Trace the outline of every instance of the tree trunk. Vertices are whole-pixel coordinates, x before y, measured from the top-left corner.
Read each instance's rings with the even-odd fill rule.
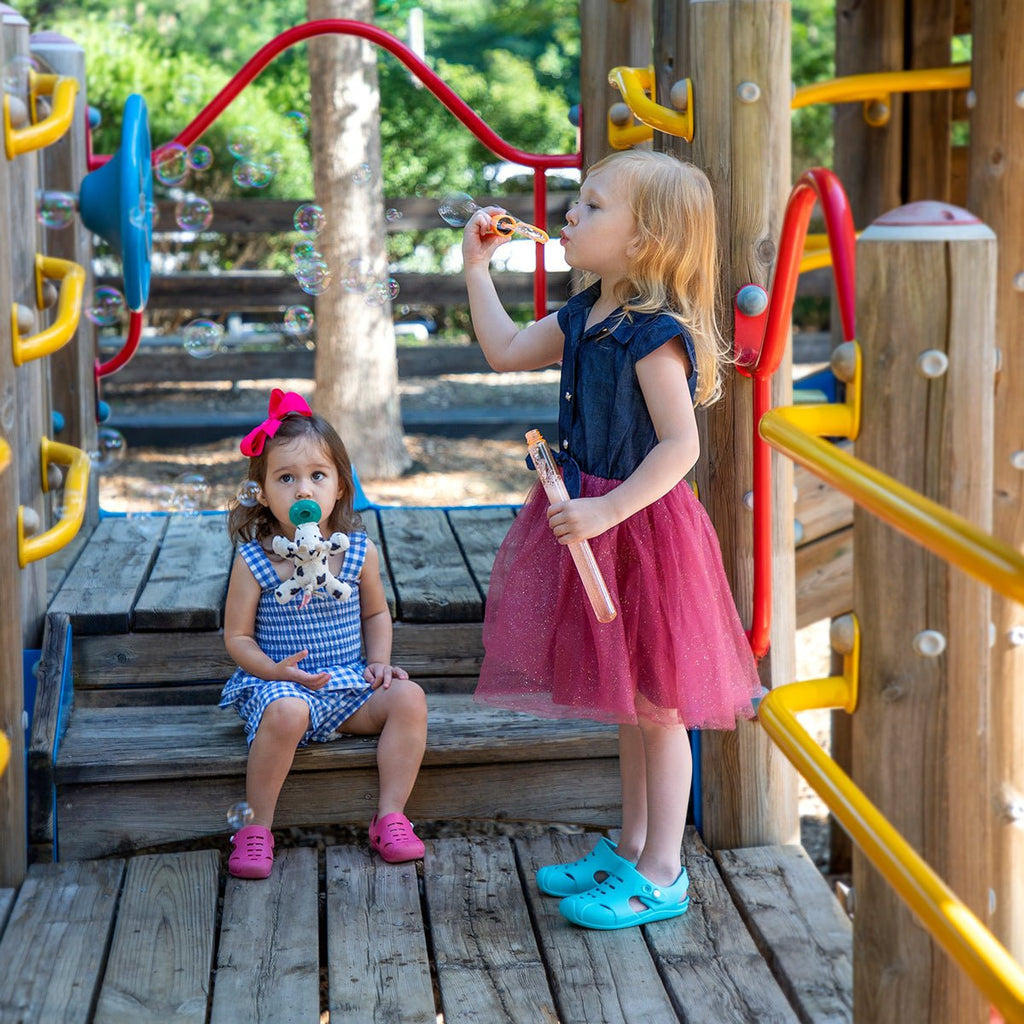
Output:
[[[331,33],[309,40],[314,181],[316,194],[325,216],[325,227],[314,242],[334,274],[331,285],[316,301],[315,409],[337,427],[359,474],[366,479],[396,477],[411,464],[403,439],[397,383],[396,349],[390,301],[370,306],[367,292],[354,292],[343,285],[353,261],[361,261],[371,281],[387,281],[376,51],[372,44],[352,36]],[[342,17],[372,22],[373,0],[309,0],[310,19]]]

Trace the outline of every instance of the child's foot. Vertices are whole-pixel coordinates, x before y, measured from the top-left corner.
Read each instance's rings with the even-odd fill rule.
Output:
[[[585,892],[604,880],[620,866],[630,863],[618,855],[616,845],[603,836],[588,854],[574,862],[562,865],[550,865],[539,868],[536,873],[538,887],[543,893],[554,896],[566,897]]]
[[[234,848],[229,858],[228,865],[229,873],[235,877],[249,879],[261,879],[269,877],[272,871],[274,840],[270,830],[260,825],[250,825],[239,830],[230,838]]]
[[[404,814],[396,812],[379,818],[375,814],[369,826],[370,844],[386,862],[399,863],[423,858],[425,850],[423,842],[416,836],[412,824]]]
[[[675,881],[669,886],[654,885],[627,862],[622,861],[623,867],[586,892],[563,899],[559,906],[560,913],[574,924],[593,929],[606,930],[635,926],[680,916],[688,909],[689,904],[687,871],[684,867]]]

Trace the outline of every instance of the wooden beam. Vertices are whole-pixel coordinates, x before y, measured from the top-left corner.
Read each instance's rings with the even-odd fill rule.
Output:
[[[1019,550],[1024,548],[1024,473],[1020,469],[1019,453],[1022,448],[1020,399],[1024,391],[1024,294],[1019,281],[1024,262],[1024,140],[1016,98],[1024,82],[1024,6],[974,0],[973,75],[977,104],[972,112],[969,172],[969,208],[998,232],[998,263],[996,279],[996,345],[1001,357],[996,378],[993,443],[993,533]],[[996,640],[992,652],[992,706],[995,711],[987,738],[991,753],[991,775],[983,802],[1000,809],[993,834],[995,910],[993,929],[1019,962],[1024,962],[1024,818],[1021,811],[1024,780],[1024,646],[1019,642],[1024,614],[1017,603],[995,595],[992,609]]]
[[[769,284],[790,180],[790,4],[773,0],[707,0],[689,5],[689,58],[696,100],[693,159],[708,175],[715,193],[723,251],[719,294],[732,297],[743,284]],[[774,845],[798,840],[797,776],[781,753],[755,724],[741,721],[735,731],[704,733],[702,746],[703,830],[711,848]],[[697,465],[698,486],[720,540],[725,567],[742,619],[749,625],[752,606],[752,528],[742,497],[751,488],[753,417],[751,388],[748,379],[733,373],[723,398],[701,416],[703,458]],[[795,602],[794,598],[792,464],[773,454],[773,617],[770,654],[760,664],[762,682],[769,688],[791,682],[795,676]],[[789,353],[773,380],[772,405],[789,405],[791,400],[791,365]],[[744,102],[736,91],[741,82],[757,86],[751,102]],[[721,325],[727,337],[732,335],[731,315]]]
[[[854,605],[860,620],[862,643],[858,707],[853,719],[853,778],[891,823],[983,922],[988,917],[990,866],[985,856],[994,812],[986,793],[990,600],[987,588],[937,558],[858,507],[854,514]],[[996,246],[994,235],[978,223],[960,227],[954,222],[945,227],[871,225],[857,244],[858,333],[863,349],[863,421],[856,446],[858,458],[987,530],[991,524],[992,434]],[[945,955],[858,849],[853,864],[858,904],[871,912],[855,914],[855,1003],[858,1019],[927,1021],[936,1024],[985,1020],[986,1003],[965,973]],[[949,370],[931,378],[918,371],[918,358],[926,349],[946,355]],[[917,646],[926,630],[945,641],[945,651],[928,656]]]

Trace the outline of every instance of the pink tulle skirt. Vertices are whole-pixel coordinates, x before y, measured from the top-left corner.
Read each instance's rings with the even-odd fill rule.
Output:
[[[479,702],[549,718],[582,718],[633,725],[643,718],[664,726],[732,730],[738,717],[753,718],[752,700],[762,692],[755,664],[724,573],[717,536],[709,519],[685,480],[668,494],[589,542],[619,614],[611,623],[598,623],[567,548],[558,544],[547,523],[548,499],[535,485],[497,554],[490,583],[483,634],[485,654],[475,698]],[[614,489],[620,483],[582,474],[581,497],[596,496]]]

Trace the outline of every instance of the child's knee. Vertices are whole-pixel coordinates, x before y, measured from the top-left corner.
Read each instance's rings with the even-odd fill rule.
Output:
[[[281,698],[270,703],[264,711],[258,731],[262,731],[288,737],[304,735],[309,726],[310,719],[309,708],[305,701],[297,698]]]
[[[425,693],[420,685],[412,680],[396,679],[392,681],[391,688],[393,694],[392,699],[397,707],[401,708],[402,712],[411,719],[421,719],[425,723],[427,715],[427,705]]]

